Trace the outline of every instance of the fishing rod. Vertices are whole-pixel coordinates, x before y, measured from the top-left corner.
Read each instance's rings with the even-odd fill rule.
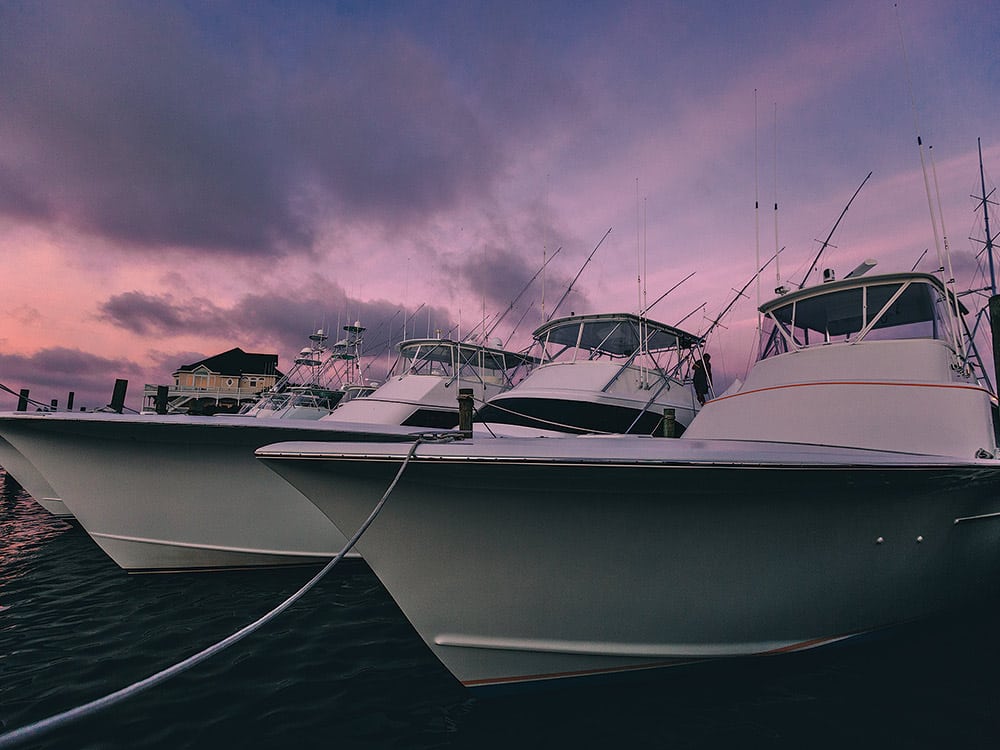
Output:
[[[781,247],[768,261],[766,261],[738,292],[725,308],[719,314],[711,324],[702,337],[705,341],[715,328],[720,325],[720,321],[732,308],[740,298],[744,297],[747,289],[763,272],[771,262],[775,260],[778,256],[785,248]]]
[[[702,303],[681,319],[676,323],[674,325],[675,328],[679,328],[681,324],[693,315],[700,310],[704,309],[706,307],[706,303]]]
[[[873,174],[871,170],[856,190],[846,205],[821,246],[819,251],[813,261],[801,283],[799,284],[798,289],[802,289],[811,274],[816,268],[819,262],[821,256],[827,247],[830,246],[830,241],[838,226],[856,197]]]
[[[504,349],[507,349],[511,340],[529,312],[533,309],[534,304],[534,300],[532,300],[531,304],[527,306],[521,316],[504,343]],[[531,346],[530,344],[525,350],[526,351],[530,350]]]
[[[546,319],[546,321],[551,320],[558,309],[565,300],[571,291],[574,285],[601,245],[613,229],[609,228],[587,258],[583,265],[574,278],[560,299]]]
[[[911,269],[911,272],[916,270],[917,267],[920,263],[929,250],[924,249]]]
[[[665,292],[643,311],[642,316],[646,316],[651,309],[673,291],[693,276],[696,272],[692,272]]]
[[[554,253],[545,260],[541,266],[512,301],[504,312],[484,334],[487,339],[506,316],[515,306],[523,295],[551,261],[555,258],[562,249],[561,245]]]

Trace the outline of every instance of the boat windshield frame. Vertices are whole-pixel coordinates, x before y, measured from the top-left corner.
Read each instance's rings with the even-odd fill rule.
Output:
[[[630,313],[577,315],[555,319],[547,322],[535,330],[533,337],[540,347],[541,354],[539,358],[543,364],[562,358],[570,351],[572,361],[577,361],[584,352],[587,360],[607,358],[613,360],[632,360],[641,352],[655,353],[671,350],[691,349],[703,344],[703,339],[678,328]]]
[[[759,360],[814,347],[840,343],[853,345],[866,341],[917,339],[938,339],[953,349],[953,333],[947,293],[940,281],[931,274],[915,273],[890,274],[831,282],[780,297],[761,306],[762,320]],[[959,305],[962,315],[966,309]]]
[[[634,372],[642,387],[651,391],[650,404],[663,389],[669,389],[672,383],[683,383],[691,379],[691,369],[696,355],[701,357],[705,339],[678,328],[631,313],[610,313],[606,314],[573,315],[549,321],[535,330],[533,337],[540,352],[541,365],[604,361],[614,363],[619,368],[601,389],[607,393],[626,372]]]
[[[465,382],[494,383],[510,387],[528,370],[539,363],[536,357],[520,352],[514,352],[469,342],[459,342],[449,339],[425,338],[405,340],[397,344],[398,356],[389,373],[388,378],[410,375],[434,376],[448,379],[449,384],[457,379]]]

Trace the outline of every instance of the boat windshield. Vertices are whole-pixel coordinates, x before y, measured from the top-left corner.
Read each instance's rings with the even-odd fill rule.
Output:
[[[952,340],[944,292],[926,279],[909,279],[890,282],[858,285],[797,297],[784,304],[776,304],[765,310],[761,359],[811,346],[840,342],[855,343],[862,341],[926,338]]]
[[[400,346],[400,355],[389,376],[416,375],[427,375],[448,378],[459,378],[464,381],[479,380],[486,382],[510,382],[515,372],[532,364],[533,358],[520,354],[446,340],[426,340],[413,342],[403,342]]]
[[[603,359],[632,359],[639,351],[656,352],[675,349],[690,345],[688,341],[680,342],[681,333],[666,326],[632,316],[615,317],[570,318],[535,331],[535,336],[542,346],[542,361],[573,361]]]

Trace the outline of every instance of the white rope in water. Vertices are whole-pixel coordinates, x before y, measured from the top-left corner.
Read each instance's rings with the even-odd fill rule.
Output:
[[[410,448],[391,484],[368,517],[337,555],[327,563],[319,573],[283,602],[260,618],[224,639],[184,660],[133,684],[95,700],[64,712],[0,735],[0,750],[14,747],[28,741],[37,740],[50,732],[110,707],[189,669],[231,646],[262,627],[287,609],[318,583],[354,546],[378,515],[402,476],[404,471],[421,443],[426,442],[426,438],[418,438]]]

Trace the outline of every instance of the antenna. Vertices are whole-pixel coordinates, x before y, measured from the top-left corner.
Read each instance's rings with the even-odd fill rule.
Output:
[[[548,222],[546,222],[543,238],[542,291],[541,289],[541,316],[543,321],[546,320],[545,311],[546,285],[546,276],[544,270],[548,263],[547,256]],[[546,207],[548,204],[548,198],[550,175],[546,174]]]
[[[788,291],[782,286],[780,275],[779,246],[778,217],[777,180],[777,105],[775,101],[774,106],[774,135],[773,139],[774,153],[773,165],[774,177],[773,183],[774,203],[774,223],[775,245],[775,256],[776,284],[775,293],[780,295]]]
[[[961,319],[959,304],[955,290],[955,281],[949,244],[946,231],[935,162],[932,151],[933,147],[929,146],[928,151],[931,164],[938,210],[941,226],[945,258],[947,262],[948,280],[946,284],[946,289],[950,287],[952,293],[949,305],[954,307],[954,313],[956,321]],[[964,361],[967,355],[964,338],[955,331],[955,338],[958,350]]]
[[[758,148],[758,122],[757,89],[754,89],[754,187],[755,193],[754,197],[755,227],[755,243],[756,247],[755,268],[760,268],[760,232],[759,209],[759,182],[758,169],[759,165]],[[755,272],[754,277],[756,284],[757,332],[759,337],[761,326],[761,315],[759,310],[761,303],[760,274]]]
[[[924,157],[923,144],[919,128],[919,124],[912,81],[905,44],[905,40],[899,14],[898,4],[894,4],[904,64],[909,90],[915,131],[925,190],[939,266],[939,272],[943,275],[945,267],[937,224]],[[952,343],[955,353],[959,352],[957,319],[951,319]],[[954,317],[951,303],[946,306],[949,311],[949,317]],[[947,291],[949,287],[948,282],[942,277],[942,283]]]
[[[646,308],[648,275],[647,271],[648,249],[648,243],[647,230],[648,226],[647,219],[647,208],[648,196],[644,196],[643,201],[643,285],[642,289],[643,303],[643,307]]]
[[[846,205],[830,231],[827,237],[823,242],[820,249],[799,286],[798,289],[802,289],[811,274],[816,268],[822,254],[829,245],[833,235],[850,206],[868,180],[872,176],[873,172],[869,172],[868,174]]]
[[[845,279],[860,277],[872,269],[878,262],[874,259],[866,259],[845,276]]]
[[[641,317],[643,313],[642,284],[641,238],[641,221],[639,191],[639,182],[638,177],[635,180],[636,206],[636,235],[637,251],[636,255],[637,271],[638,313]]]

